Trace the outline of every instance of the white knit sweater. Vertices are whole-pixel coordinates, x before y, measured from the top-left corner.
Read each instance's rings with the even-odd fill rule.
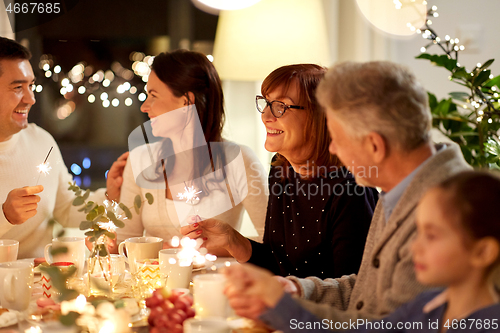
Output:
[[[77,227],[81,221],[85,219],[83,213],[77,212],[78,207],[71,206],[75,197],[74,193],[68,190],[68,182],[72,181],[72,177],[69,173],[63,161],[59,148],[53,137],[47,132],[34,124],[29,124],[27,128],[20,131],[7,141],[0,143],[0,205],[4,203],[8,194],[12,189],[35,185],[39,176],[36,166],[43,162],[51,146],[54,147],[48,160],[52,168],[49,175],[40,175],[39,184],[44,186],[44,190],[38,194],[42,199],[38,204],[37,214],[21,225],[13,226],[6,219],[2,210],[0,214],[0,239],[14,239],[20,242],[18,258],[43,257],[43,250],[45,245],[51,242],[53,230],[48,224],[49,220],[53,218],[64,226]],[[105,199],[104,194],[105,190],[101,189],[93,193],[90,200],[101,202]]]

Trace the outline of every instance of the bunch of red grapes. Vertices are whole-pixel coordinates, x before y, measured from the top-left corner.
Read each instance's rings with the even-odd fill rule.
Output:
[[[148,322],[150,326],[150,333],[183,333],[183,322],[187,319],[195,316],[195,312],[192,307],[193,301],[189,295],[182,295],[181,292],[175,290],[171,290],[165,287],[154,291],[151,297],[146,299],[146,306],[150,308],[151,312],[148,318]]]

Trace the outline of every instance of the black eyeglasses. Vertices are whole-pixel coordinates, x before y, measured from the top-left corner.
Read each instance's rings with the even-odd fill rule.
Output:
[[[280,101],[268,101],[265,97],[257,95],[256,98],[256,105],[257,109],[260,113],[264,113],[265,108],[268,106],[270,107],[272,115],[277,118],[279,118],[283,116],[287,109],[305,109],[304,107],[296,105],[288,105]]]

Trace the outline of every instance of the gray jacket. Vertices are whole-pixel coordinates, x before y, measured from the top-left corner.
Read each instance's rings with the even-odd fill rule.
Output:
[[[293,277],[288,277],[299,283],[301,295],[303,299],[299,299],[300,304],[321,319],[325,318],[341,322],[359,319],[378,319],[391,313],[399,306],[413,299],[426,288],[417,282],[414,273],[411,250],[411,244],[416,235],[415,214],[416,207],[423,194],[431,187],[458,173],[471,169],[465,161],[458,145],[454,144],[446,144],[446,149],[442,149],[430,158],[409,184],[396,205],[387,223],[385,221],[384,210],[380,199],[377,204],[367,238],[360,270],[357,275],[344,276],[340,278],[321,280],[315,277],[300,279]]]

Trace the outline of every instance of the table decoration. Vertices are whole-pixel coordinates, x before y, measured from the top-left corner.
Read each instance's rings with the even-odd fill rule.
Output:
[[[113,287],[112,279],[111,260],[107,247],[108,242],[116,238],[115,229],[125,227],[123,220],[132,218],[132,214],[130,209],[122,203],[106,200],[100,205],[92,201],[87,201],[91,192],[87,189],[82,195],[82,190],[74,183],[70,183],[68,189],[74,192],[76,196],[73,202],[74,206],[84,206],[78,210],[86,213],[86,221],[80,222],[80,230],[88,230],[85,234],[93,244],[90,256],[87,260],[88,274],[88,285],[89,295],[104,296],[111,296]],[[151,205],[154,201],[153,197],[150,193],[146,193],[144,201],[138,194],[134,200],[134,210],[139,215],[142,204],[147,201]]]
[[[55,286],[53,286],[51,277],[46,271],[42,271],[41,277],[42,289],[42,296],[49,299],[52,298],[56,298],[59,294],[59,292]],[[55,267],[56,267],[64,274],[68,272],[68,270],[74,271],[75,269],[73,262],[56,262],[49,265]],[[46,263],[42,263],[41,265],[46,267],[50,264]]]
[[[216,317],[225,319],[228,317],[230,310],[228,299],[224,294],[224,288],[226,280],[224,275],[219,273],[206,274],[198,275],[193,278],[193,284],[194,306],[197,316],[203,318]]]
[[[186,319],[191,318],[195,316],[195,312],[192,307],[193,301],[189,295],[183,294],[179,291],[164,287],[153,292],[152,296],[146,299],[146,306],[151,309],[148,319],[148,322],[150,326],[150,333],[168,332],[173,333],[179,333],[183,332],[183,324]]]

